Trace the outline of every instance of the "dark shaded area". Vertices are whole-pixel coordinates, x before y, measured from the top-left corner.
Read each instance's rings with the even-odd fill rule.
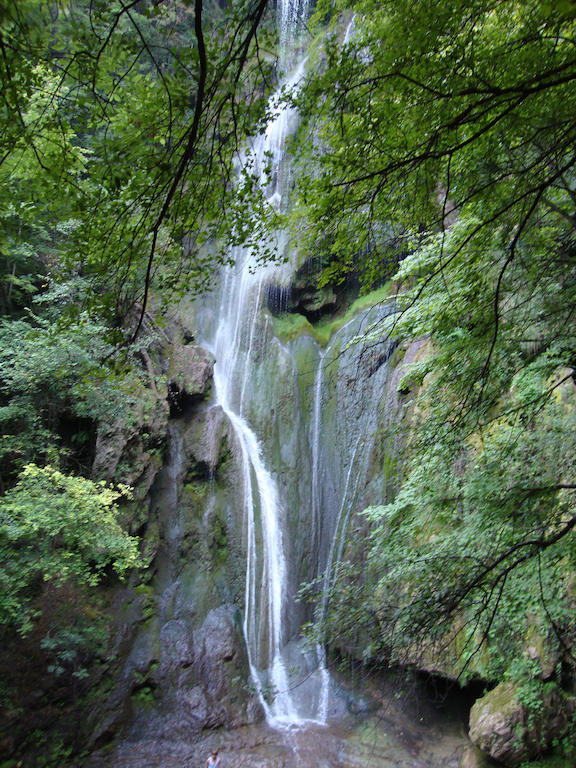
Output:
[[[368,371],[368,376],[371,376],[377,372],[382,366],[382,365],[386,364],[398,346],[399,342],[395,340],[386,345],[385,349],[376,359],[371,365]]]
[[[313,324],[317,323],[324,317],[333,315],[357,297],[361,286],[360,281],[356,275],[350,275],[338,284],[319,286],[321,275],[326,266],[325,258],[315,256],[306,260],[294,275],[291,285],[286,287],[275,284],[268,285],[266,291],[266,301],[268,310],[275,316],[284,313],[300,314]]]
[[[197,404],[203,400],[203,394],[189,394],[184,390],[179,388],[177,384],[173,382],[168,382],[168,394],[167,398],[169,405],[171,419],[182,418],[190,414]]]
[[[266,304],[269,311],[275,316],[290,311],[291,291],[291,287],[285,287],[274,284],[266,286]]]
[[[57,731],[73,750],[80,751],[85,743],[86,718],[79,704],[91,685],[86,670],[98,677],[102,673],[103,643],[107,618],[102,614],[95,616],[94,607],[89,604],[84,591],[69,583],[57,587],[49,583],[40,585],[37,602],[42,604],[43,614],[31,631],[24,636],[13,630],[6,629],[1,633],[0,676],[2,683],[2,695],[0,699],[0,755],[4,760],[14,756],[14,763],[9,762],[5,765],[46,765],[51,755],[58,759],[58,747],[50,743],[50,734]],[[93,629],[93,624],[100,628],[101,634]],[[15,760],[23,755],[27,754],[24,761]]]
[[[58,424],[58,432],[63,445],[67,450],[67,462],[72,470],[78,470],[87,471],[93,464],[95,454],[97,431],[97,423],[92,419],[79,417],[65,412],[59,415]]]
[[[330,668],[338,675],[343,674],[348,682],[339,678],[339,682],[347,689],[349,684],[353,689],[362,690],[362,697],[355,700],[351,709],[355,714],[374,711],[382,704],[382,700],[375,690],[384,691],[385,698],[394,704],[397,708],[416,722],[423,723],[433,721],[436,715],[461,723],[464,729],[468,730],[470,710],[474,703],[485,694],[486,690],[492,687],[488,681],[479,679],[470,681],[465,685],[460,685],[458,681],[410,667],[392,666],[369,666],[341,651],[332,651]]]
[[[315,255],[305,260],[301,267],[296,271],[290,286],[286,287],[275,284],[268,285],[266,291],[266,302],[268,310],[275,316],[284,313],[301,314],[313,325],[325,318],[334,315],[348,307],[359,295],[362,288],[376,289],[385,284],[395,272],[406,254],[394,240],[389,245],[390,253],[379,259],[375,256],[373,247],[366,246],[351,257],[351,264],[339,265],[339,257],[334,254]],[[334,280],[327,284],[320,285],[327,268],[334,268]],[[377,269],[371,263],[371,270],[369,274],[365,265],[369,259],[377,259]]]
[[[428,702],[436,709],[450,715],[453,719],[461,721],[464,727],[468,730],[470,710],[476,700],[482,697],[490,686],[485,680],[477,680],[469,681],[465,686],[460,686],[458,682],[441,676],[425,672],[413,672],[414,677],[417,683],[421,688]]]
[[[204,481],[209,481],[213,479],[214,471],[206,461],[197,460],[190,463],[187,468],[185,477],[187,482]]]

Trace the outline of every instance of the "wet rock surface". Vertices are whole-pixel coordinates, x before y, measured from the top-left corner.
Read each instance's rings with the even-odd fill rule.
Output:
[[[170,413],[173,418],[181,416],[189,406],[193,404],[206,395],[212,381],[214,360],[210,353],[198,345],[176,345],[171,346],[171,351],[168,369],[168,399],[170,406]]]
[[[229,439],[230,430],[227,418],[219,405],[209,405],[197,408],[194,419],[188,424],[183,435],[184,447],[187,454],[194,460],[195,464],[206,468],[209,473],[213,475],[219,462],[225,458]]]
[[[401,737],[383,721],[373,719],[365,721],[361,728],[352,721],[334,723],[326,727],[312,726],[290,731],[275,731],[265,726],[246,727],[207,736],[194,743],[181,738],[149,739],[125,744],[112,754],[97,754],[85,764],[86,768],[102,768],[113,765],[117,768],[190,768],[203,765],[211,749],[218,748],[225,768],[299,768],[303,766],[317,766],[321,768],[363,768],[368,765],[385,768],[459,768],[466,746],[463,735],[440,733],[434,738],[418,734],[409,739]]]
[[[460,762],[460,768],[488,768],[488,766],[492,764],[484,753],[472,744],[469,744],[464,750]]]
[[[271,728],[264,722],[208,730],[214,726],[206,726],[201,732],[190,729],[186,733],[186,713],[183,707],[179,710],[180,724],[175,723],[172,733],[166,729],[162,735],[149,732],[118,744],[115,749],[99,750],[85,764],[83,768],[202,768],[211,749],[219,749],[223,768],[378,768],[486,768],[491,762],[482,762],[478,751],[469,742],[458,701],[449,711],[433,703],[422,690],[408,681],[388,676],[365,678],[358,684],[338,674],[341,690],[346,690],[348,713],[330,719],[325,726],[313,723],[281,730]],[[187,692],[190,706],[198,713],[206,712],[207,701],[198,687]],[[352,715],[353,702],[361,695],[371,699],[375,708],[370,711]],[[228,651],[227,643],[220,638],[214,647],[220,657]]]
[[[359,290],[359,283],[357,277],[350,276],[343,281],[332,285],[326,284],[319,286],[321,274],[327,263],[325,259],[315,256],[306,260],[294,274],[290,286],[286,287],[276,284],[269,284],[266,288],[266,303],[269,311],[276,315],[284,312],[295,313],[306,317],[309,322],[315,323],[323,318],[331,315],[357,295]]]
[[[303,768],[308,765],[323,768],[364,768],[376,766],[380,768],[459,768],[469,746],[461,728],[435,722],[433,727],[427,724],[414,723],[400,716],[390,708],[383,707],[372,717],[361,719],[350,716],[323,726],[311,724],[305,727],[289,730],[274,730],[263,724],[242,727],[204,735],[195,741],[176,735],[162,739],[147,739],[125,743],[112,753],[96,754],[85,764],[85,768],[104,768],[113,765],[117,768],[201,768],[213,748],[220,749],[223,768]]]
[[[103,478],[109,481],[122,482],[135,488],[139,498],[143,499],[150,489],[161,466],[161,457],[158,451],[165,443],[169,409],[166,401],[148,389],[143,389],[141,400],[132,423],[117,421],[110,423],[102,422],[98,427],[92,473],[95,478]]]
[[[111,642],[111,652],[117,660],[110,687],[91,708],[86,748],[102,752],[113,744],[187,743],[209,729],[233,728],[255,722],[263,717],[259,706],[245,686],[248,676],[246,655],[237,606],[243,595],[242,582],[245,565],[236,541],[241,536],[241,519],[236,515],[234,467],[228,468],[226,423],[220,411],[199,402],[183,418],[167,421],[165,458],[149,497],[150,506],[142,548],[149,566],[149,581],[119,592],[115,611],[119,625]]]

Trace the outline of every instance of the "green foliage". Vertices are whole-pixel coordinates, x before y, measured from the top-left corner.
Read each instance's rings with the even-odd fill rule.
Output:
[[[77,279],[66,284],[57,284],[36,300],[38,314],[27,313],[25,318],[0,320],[0,478],[5,488],[26,463],[48,461],[88,472],[91,465],[96,424],[120,421],[129,425],[133,413],[147,408],[142,394],[143,382],[147,377],[137,359],[139,348],[134,346],[128,353],[116,349],[110,341],[110,329],[84,312],[75,312],[76,302],[81,302],[85,281]],[[146,343],[152,342],[148,335]]]
[[[308,217],[309,227],[306,242],[310,252],[331,251],[331,280],[351,270],[363,273],[365,282],[376,280],[411,247],[405,234],[449,225],[456,214],[472,205],[481,210],[478,230],[472,235],[481,245],[500,226],[502,241],[510,243],[518,225],[521,231],[546,214],[550,220],[563,218],[569,232],[574,204],[573,156],[576,64],[572,43],[574,18],[557,12],[550,13],[539,0],[500,2],[460,0],[441,10],[433,0],[383,2],[376,8],[370,0],[350,4],[355,14],[350,40],[343,46],[341,33],[328,34],[322,67],[312,74],[299,99],[310,131],[302,130],[296,153],[301,160],[299,217]],[[338,26],[341,7],[320,3],[316,16],[322,21],[328,13]]]
[[[0,217],[5,235],[0,239],[0,311],[11,312],[38,287],[37,275],[49,271],[65,279],[78,270],[92,283],[83,303],[114,320],[119,316],[138,326],[133,307],[148,298],[152,281],[164,294],[200,292],[211,284],[213,270],[226,258],[225,251],[207,242],[232,230],[232,219],[247,220],[246,207],[252,204],[254,181],[246,178],[243,215],[237,214],[230,204],[234,193],[230,181],[240,140],[260,127],[266,103],[261,80],[267,80],[272,67],[255,54],[256,32],[260,34],[258,51],[266,49],[268,35],[262,17],[266,3],[241,2],[223,7],[216,3],[136,3],[82,1],[54,6],[34,0],[4,0],[0,5],[3,51],[0,78],[5,96],[0,110]],[[75,222],[64,237],[58,227],[71,220]]]
[[[373,661],[426,662],[457,676],[537,680],[548,657],[572,665],[567,650],[575,638],[573,580],[576,550],[575,468],[576,354],[572,320],[576,303],[576,201],[574,141],[576,137],[576,56],[573,49],[574,12],[535,0],[455,2],[444,8],[432,0],[352,4],[356,14],[350,40],[344,47],[334,24],[317,71],[311,74],[300,99],[309,128],[320,132],[316,142],[303,129],[298,149],[303,159],[298,214],[307,218],[304,248],[331,252],[329,280],[342,279],[352,270],[369,283],[395,260],[398,312],[371,332],[376,339],[430,337],[433,354],[406,370],[401,388],[414,398],[399,429],[409,434],[397,463],[401,471],[393,501],[366,511],[372,529],[369,558],[363,568],[345,562],[331,588],[324,633]],[[529,665],[527,633],[541,638],[537,664]],[[337,15],[323,3],[317,14]]]
[[[576,350],[570,326],[558,328],[557,317],[573,287],[570,253],[557,256],[562,266],[563,296],[560,302],[557,285],[560,276],[550,268],[547,275],[513,266],[499,282],[497,243],[489,253],[458,248],[473,224],[462,217],[449,234],[431,237],[405,260],[396,277],[412,287],[398,298],[401,312],[374,333],[391,333],[402,339],[431,334],[435,352],[409,370],[403,387],[423,382],[412,423],[403,425],[413,433],[403,455],[403,478],[393,502],[366,511],[373,528],[364,585],[356,585],[352,570],[334,590],[331,623],[342,631],[346,589],[363,592],[354,598],[365,606],[359,624],[370,637],[370,654],[407,662],[428,654],[439,658],[463,678],[478,674],[495,680],[511,673],[526,652],[528,627],[541,637],[542,654],[562,652],[576,631],[570,586],[576,566],[574,495],[576,480],[573,457],[576,446],[576,390],[570,365],[576,358]],[[492,292],[498,280],[504,318],[494,338],[494,330],[500,318],[493,314]],[[441,245],[447,262],[441,273],[435,268]]]
[[[58,629],[46,635],[40,643],[42,649],[47,653],[50,660],[46,671],[55,676],[70,674],[79,681],[88,677],[89,673],[84,661],[85,658],[104,647],[107,636],[104,626],[95,626],[87,621]]]
[[[42,0],[0,0],[0,459],[0,628],[6,639],[29,632],[26,642],[33,651],[41,636],[42,656],[61,690],[86,692],[86,681],[105,646],[96,626],[103,620],[94,586],[139,564],[135,541],[118,526],[119,492],[80,476],[92,474],[98,430],[141,428],[138,437],[146,449],[162,450],[150,419],[162,409],[161,377],[154,379],[160,344],[151,328],[156,320],[144,312],[152,292],[161,311],[175,296],[193,295],[211,286],[217,268],[229,255],[227,243],[252,239],[255,227],[247,226],[253,208],[260,212],[263,226],[276,216],[255,190],[255,179],[247,171],[237,205],[233,208],[235,163],[239,147],[262,126],[268,90],[273,86],[274,57],[268,51],[272,37],[265,19],[266,0],[233,2],[130,2],[99,0],[47,3]],[[54,733],[52,754],[43,732],[40,762],[55,765],[67,761],[68,739],[60,745]]]
[[[123,532],[117,520],[118,513],[117,500],[128,493],[127,488],[112,489],[102,482],[96,483],[85,478],[68,476],[48,466],[43,468],[30,464],[23,471],[17,484],[0,499],[0,581],[2,585],[0,605],[0,623],[16,627],[22,634],[29,630],[35,616],[34,599],[46,582],[56,585],[72,582],[93,587],[112,569],[120,578],[130,569],[137,567],[139,562],[136,540]]]
[[[300,335],[312,335],[318,343],[324,346],[328,344],[333,334],[347,323],[355,314],[363,309],[390,300],[390,284],[386,282],[384,286],[369,292],[355,300],[343,315],[329,320],[321,321],[313,326],[303,315],[297,313],[291,314],[287,313],[273,317],[273,325],[275,334],[285,341],[292,341]]]

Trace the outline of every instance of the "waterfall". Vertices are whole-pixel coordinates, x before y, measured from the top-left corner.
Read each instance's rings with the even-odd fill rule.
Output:
[[[297,47],[298,35],[304,30],[309,8],[309,0],[281,0],[278,4],[279,30],[280,36],[280,63],[284,68],[289,70],[293,68],[295,63],[293,57]]]
[[[262,311],[267,285],[286,285],[294,268],[289,265],[260,265],[251,249],[238,247],[231,252],[231,265],[222,271],[220,289],[209,298],[198,313],[202,344],[214,354],[214,403],[224,411],[233,429],[242,480],[241,506],[246,554],[244,632],[251,675],[269,724],[275,727],[294,727],[310,722],[324,724],[328,718],[333,688],[325,663],[325,649],[304,647],[297,639],[299,624],[289,617],[300,578],[314,578],[323,572],[326,595],[333,578],[333,568],[342,555],[348,521],[359,500],[367,472],[373,437],[377,430],[379,402],[385,387],[386,365],[372,376],[363,364],[362,346],[351,341],[390,309],[371,307],[340,328],[323,354],[315,347],[311,410],[302,415],[301,423],[309,425],[302,442],[296,444],[292,435],[280,434],[279,442],[293,446],[291,459],[277,459],[274,472],[269,461],[270,446],[256,430],[263,427],[258,417],[265,394],[257,389],[262,361],[273,356],[286,362],[283,378],[299,378],[296,349],[271,340],[268,319]],[[241,162],[258,174],[269,205],[279,208],[284,204],[289,178],[284,156],[285,143],[298,119],[293,109],[281,102],[286,89],[296,89],[305,69],[302,59],[268,103],[271,118],[264,133],[256,138]],[[291,25],[300,21],[306,5],[280,4],[281,42],[285,51],[292,51],[296,35]],[[299,548],[291,541],[289,517],[295,507],[299,507],[291,532],[306,542],[307,553],[299,541],[300,557],[307,560],[307,569],[292,573],[301,566],[289,561],[289,551]],[[298,485],[300,475],[309,479],[309,487],[280,492],[278,473],[292,476],[292,486]],[[336,401],[331,409],[336,415],[328,425],[323,417],[324,400]],[[269,396],[272,409],[284,399],[278,388]],[[344,372],[334,382],[329,374],[337,364]],[[295,432],[294,423],[278,427]],[[306,529],[293,531],[303,521]],[[284,64],[293,55],[284,52]],[[351,423],[351,414],[362,414]],[[349,383],[357,375],[356,387]]]
[[[216,405],[222,408],[233,428],[242,467],[245,544],[247,561],[245,594],[244,631],[251,674],[269,723],[277,726],[298,724],[305,720],[292,699],[287,664],[283,657],[285,600],[287,596],[286,577],[287,564],[284,542],[284,515],[275,480],[265,464],[260,443],[245,414],[246,404],[251,398],[251,364],[263,341],[260,312],[265,284],[273,278],[278,281],[285,267],[258,265],[250,248],[235,247],[230,255],[234,265],[224,270],[212,328],[204,329],[203,343],[215,356],[214,383]],[[304,65],[303,60],[269,102],[270,120],[264,133],[258,137],[244,155],[240,172],[248,165],[258,174],[269,204],[279,208],[287,181],[283,169],[284,146],[295,119],[295,110],[280,103],[285,90],[295,88],[302,77]],[[284,51],[291,47],[295,38],[295,27],[307,10],[302,3],[283,2],[279,5],[281,44]],[[266,175],[266,165],[271,165],[270,174]]]

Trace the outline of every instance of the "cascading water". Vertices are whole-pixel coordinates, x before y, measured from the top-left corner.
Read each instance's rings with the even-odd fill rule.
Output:
[[[301,419],[311,424],[303,454],[276,462],[276,473],[291,474],[298,489],[280,494],[277,478],[264,459],[262,442],[254,430],[262,427],[254,417],[256,400],[265,396],[255,390],[262,359],[276,355],[285,379],[300,377],[293,350],[272,342],[262,308],[267,286],[287,283],[294,267],[259,264],[250,248],[236,248],[231,255],[234,264],[222,273],[220,290],[201,310],[199,320],[204,343],[217,359],[214,370],[215,405],[222,408],[234,430],[242,472],[246,565],[244,629],[251,674],[270,724],[281,727],[326,722],[330,708],[331,686],[323,648],[310,649],[295,641],[300,623],[289,615],[300,580],[324,574],[326,594],[333,577],[333,566],[341,556],[346,526],[364,480],[378,418],[378,404],[385,386],[386,367],[375,376],[360,376],[354,387],[346,367],[353,371],[361,370],[361,345],[350,344],[355,335],[389,309],[373,308],[355,318],[339,331],[323,354],[315,347],[312,364],[316,367],[311,412]],[[258,174],[269,204],[280,208],[290,178],[284,155],[285,142],[298,120],[294,110],[280,103],[283,92],[297,87],[305,68],[302,60],[271,100],[269,111],[272,117],[264,134],[258,137],[242,161]],[[296,28],[307,8],[303,3],[286,3],[279,5],[281,39],[285,50],[291,51]],[[294,505],[309,509],[306,548],[290,541],[291,526],[288,519]],[[337,398],[340,414],[328,426],[322,412],[327,398]],[[288,552],[298,550],[308,566],[305,571],[291,560]],[[334,382],[327,374],[337,362],[346,373]],[[349,415],[366,410],[367,414],[350,424]],[[278,393],[271,393],[270,403],[283,399]],[[278,440],[284,445],[289,442],[284,434]],[[306,476],[308,481],[299,483],[297,475]],[[291,58],[285,52],[284,67]]]
[[[284,68],[289,70],[293,68],[295,63],[293,58],[297,45],[297,39],[299,34],[304,30],[309,8],[309,0],[282,0],[278,5],[279,28],[280,34],[280,63]]]
[[[316,518],[322,522],[319,532],[318,572],[324,574],[324,596],[320,610],[324,613],[334,573],[334,567],[342,557],[349,518],[353,510],[360,508],[382,496],[382,490],[374,490],[366,497],[370,463],[380,427],[380,407],[389,377],[388,359],[395,345],[385,340],[371,343],[368,348],[362,340],[365,330],[378,323],[395,310],[393,302],[370,307],[357,315],[335,333],[327,349],[320,355],[316,377],[311,436],[312,441],[313,471],[311,482],[312,507]],[[325,372],[337,366],[338,371],[332,386],[324,384]],[[328,419],[323,419],[323,413],[331,410],[334,414]],[[330,398],[337,404],[337,408],[330,409]],[[327,510],[332,510],[332,515],[320,514]]]
[[[246,400],[250,397],[250,366],[262,338],[260,318],[264,286],[273,276],[278,280],[279,266],[258,267],[252,250],[236,247],[231,255],[234,265],[225,271],[215,315],[217,322],[202,341],[215,355],[214,384],[217,404],[223,409],[234,429],[242,465],[247,565],[246,574],[244,630],[251,672],[270,724],[291,726],[304,720],[291,698],[289,677],[282,652],[285,643],[283,614],[286,597],[286,557],[283,539],[283,511],[274,479],[265,466],[260,445],[244,414]],[[271,119],[264,134],[258,137],[243,159],[243,168],[248,162],[259,175],[270,205],[280,207],[285,183],[282,166],[285,142],[295,118],[294,109],[279,105],[283,90],[295,88],[302,76],[304,63],[302,61],[284,85],[272,98],[270,104]],[[280,3],[281,42],[286,49],[294,37],[293,27],[306,11],[302,3]],[[273,703],[269,705],[265,692],[268,688],[273,694]]]

